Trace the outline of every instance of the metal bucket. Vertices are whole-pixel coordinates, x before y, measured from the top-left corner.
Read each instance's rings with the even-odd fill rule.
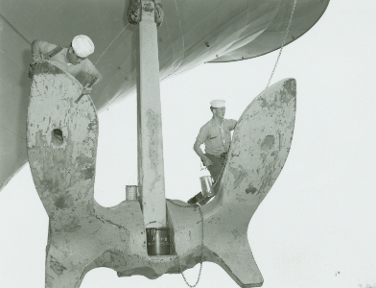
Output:
[[[212,182],[212,177],[210,176],[203,176],[201,177],[200,178],[201,188],[201,192],[204,197],[210,197],[215,195],[213,191]]]
[[[160,228],[148,228],[146,229],[147,239],[147,249],[148,255],[152,256],[157,255],[170,255],[170,241],[169,228],[167,227],[164,227]]]
[[[138,200],[137,197],[137,190],[138,186],[136,185],[126,185],[126,200],[129,201],[134,201]]]

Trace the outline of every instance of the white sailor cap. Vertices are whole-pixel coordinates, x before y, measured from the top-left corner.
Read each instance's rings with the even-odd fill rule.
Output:
[[[84,35],[76,35],[72,41],[72,46],[76,55],[80,57],[85,58],[94,52],[95,47],[93,42],[92,41],[88,36]]]
[[[225,107],[225,100],[212,100],[210,103],[211,107],[216,108],[220,108]]]

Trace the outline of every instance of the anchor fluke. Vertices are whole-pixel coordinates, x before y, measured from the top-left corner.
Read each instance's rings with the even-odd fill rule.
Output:
[[[296,81],[292,79],[287,79],[274,84],[254,99],[241,116],[235,129],[227,161],[221,177],[219,191],[215,199],[203,208],[205,223],[205,246],[213,253],[207,260],[217,263],[242,287],[253,287],[262,285],[263,279],[259,270],[253,258],[247,239],[247,230],[250,219],[277,179],[287,159],[290,150],[294,128],[296,109]]]

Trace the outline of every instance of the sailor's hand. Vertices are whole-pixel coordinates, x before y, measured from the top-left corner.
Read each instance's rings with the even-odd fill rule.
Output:
[[[92,92],[92,88],[90,87],[84,87],[82,91],[82,94],[87,95],[91,93]]]
[[[39,53],[35,53],[34,55],[33,53],[33,61],[37,63],[39,63],[45,60],[44,57],[44,55]]]
[[[207,167],[213,165],[212,161],[206,156],[205,155],[202,159],[202,161],[205,167]]]

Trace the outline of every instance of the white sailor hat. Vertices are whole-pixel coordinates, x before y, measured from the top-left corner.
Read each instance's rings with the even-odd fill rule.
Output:
[[[210,103],[211,107],[216,108],[220,108],[225,107],[225,100],[212,100]]]
[[[80,57],[85,58],[94,52],[95,47],[93,42],[92,41],[88,36],[84,35],[76,35],[72,41],[72,46],[76,55]]]

